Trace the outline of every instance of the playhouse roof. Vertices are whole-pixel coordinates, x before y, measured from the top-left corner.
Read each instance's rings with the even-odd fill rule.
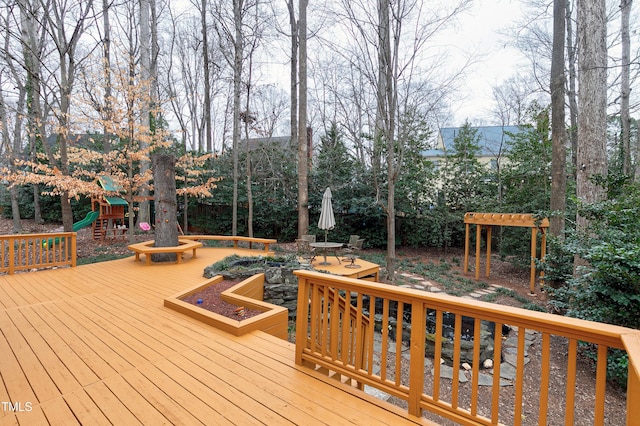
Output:
[[[105,176],[98,176],[97,179],[98,183],[105,191],[118,192],[123,192],[125,188],[115,183],[111,176]],[[109,196],[103,197],[109,206],[127,206],[128,204],[125,200],[119,197]]]
[[[108,205],[113,206],[128,206],[128,203],[123,199],[119,197],[104,197]]]
[[[123,187],[115,183],[115,182],[111,176],[107,176],[105,175],[103,176],[99,176],[98,175],[97,180],[100,186],[106,191],[122,192],[124,189]]]

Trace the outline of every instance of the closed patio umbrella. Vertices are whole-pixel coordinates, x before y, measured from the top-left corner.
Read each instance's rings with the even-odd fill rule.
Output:
[[[327,240],[327,231],[334,228],[335,224],[335,219],[333,210],[332,205],[332,195],[331,191],[329,187],[327,187],[323,195],[321,210],[320,216],[318,224],[319,229],[325,230],[325,243]]]

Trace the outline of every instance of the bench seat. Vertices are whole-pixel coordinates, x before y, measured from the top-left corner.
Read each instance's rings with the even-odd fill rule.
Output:
[[[269,245],[277,243],[276,239],[259,238],[242,236],[233,236],[211,235],[181,235],[179,239],[186,240],[204,240],[227,241],[233,241],[234,248],[238,248],[238,242],[248,242],[251,249],[252,247],[252,243],[256,243],[263,244],[263,251],[267,253],[269,250]]]
[[[192,258],[196,258],[196,249],[202,247],[202,243],[195,241],[179,238],[179,246],[163,247],[154,247],[155,241],[153,240],[132,244],[128,245],[128,249],[134,252],[136,261],[140,261],[140,255],[143,254],[146,256],[146,265],[152,265],[151,255],[157,253],[175,253],[177,257],[177,263],[182,263],[183,256],[186,251],[192,250]]]

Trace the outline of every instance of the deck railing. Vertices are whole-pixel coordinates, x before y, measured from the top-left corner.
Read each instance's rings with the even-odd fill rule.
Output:
[[[640,403],[640,331],[626,328],[410,289],[307,271],[295,271],[299,279],[298,309],[296,328],[296,364],[308,366],[350,385],[375,387],[391,396],[405,401],[410,415],[421,416],[425,410],[431,420],[447,418],[460,424],[477,425],[512,424],[547,424],[551,413],[560,414],[568,426],[578,420],[601,425],[610,410],[624,410],[624,407],[610,407],[605,404],[607,355],[610,348],[625,349],[629,356],[629,373],[626,409],[626,425],[640,425],[640,416],[632,416]],[[578,389],[577,366],[580,361],[581,346],[587,344],[596,352],[594,387],[588,390]],[[503,330],[518,330],[509,356],[515,360],[515,377],[501,391],[501,362],[503,358]],[[451,365],[461,365],[461,347],[471,345],[470,372],[452,368],[452,380],[442,378],[445,367],[436,361],[426,368],[425,353],[432,359],[439,360],[451,349]],[[566,391],[564,401],[550,400],[548,388],[559,384]],[[567,370],[552,368],[551,359],[558,358],[559,347]],[[577,390],[581,401],[588,391],[590,413],[576,401]],[[491,350],[492,371],[483,369],[487,348]],[[528,346],[533,332],[539,339],[538,347]],[[536,356],[535,369],[525,364],[530,356]],[[461,375],[470,376],[470,384],[460,385]],[[481,347],[481,335],[489,338],[489,347]],[[481,382],[481,376],[490,377],[489,383]],[[452,319],[448,327],[445,319]],[[466,341],[473,335],[472,343]]]
[[[0,235],[0,273],[12,274],[17,271],[62,266],[76,267],[76,232],[61,232],[59,233]]]

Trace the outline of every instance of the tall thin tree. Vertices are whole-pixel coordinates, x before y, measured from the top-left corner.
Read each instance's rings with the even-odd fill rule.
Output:
[[[630,126],[631,128],[630,105],[630,68],[631,64],[630,55],[630,15],[632,7],[632,0],[621,0],[620,4],[621,14],[621,101],[620,108],[621,130],[621,139],[623,151],[623,173],[628,176],[631,175],[631,146],[630,141],[631,137]]]
[[[565,13],[566,9],[565,0],[554,0],[553,25],[553,42],[550,87],[551,100],[552,164],[552,185],[550,207],[554,213],[551,218],[550,231],[553,235],[561,237],[564,231],[564,213],[566,209],[566,135],[565,112],[565,72],[564,63],[565,43]]]
[[[309,224],[308,191],[308,173],[309,167],[308,154],[307,109],[307,12],[308,0],[299,0],[298,41],[299,41],[298,82],[298,149],[297,153],[298,175],[298,237],[308,233]]]

